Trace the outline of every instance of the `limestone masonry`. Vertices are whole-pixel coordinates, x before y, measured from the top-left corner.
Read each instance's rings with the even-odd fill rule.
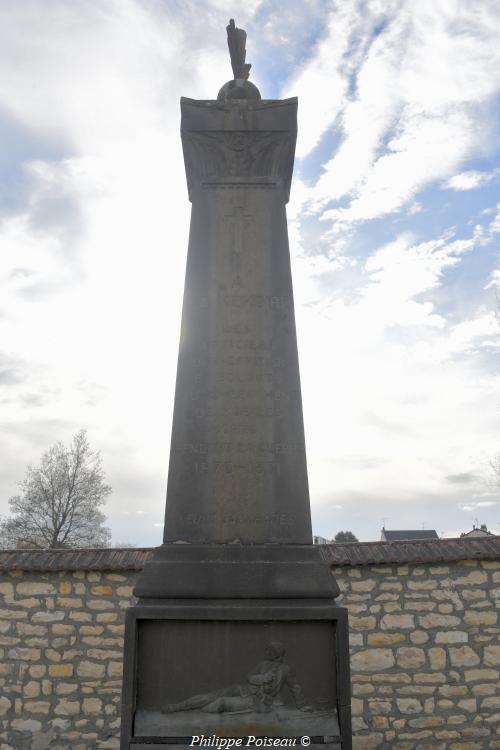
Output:
[[[334,564],[333,572],[343,592],[338,602],[349,609],[354,743],[355,750],[374,748],[397,750],[500,750],[500,537],[493,540],[448,541],[416,543],[334,545],[323,552]],[[2,750],[101,750],[119,747],[121,674],[124,612],[132,602],[132,588],[150,550],[122,550],[0,553],[0,746]],[[394,562],[382,564],[368,562],[388,549]]]

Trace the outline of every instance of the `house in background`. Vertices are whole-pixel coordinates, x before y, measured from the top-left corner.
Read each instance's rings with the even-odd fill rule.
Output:
[[[465,532],[460,535],[462,537],[479,537],[496,536],[488,531],[486,524],[482,524],[478,528],[474,523],[472,531]]]
[[[314,535],[313,537],[313,541],[315,545],[319,545],[330,544],[330,540],[327,539],[319,535]]]
[[[418,530],[388,530],[383,527],[381,531],[381,541],[393,542],[406,541],[425,541],[438,540],[439,536],[435,530],[428,530],[424,529]]]

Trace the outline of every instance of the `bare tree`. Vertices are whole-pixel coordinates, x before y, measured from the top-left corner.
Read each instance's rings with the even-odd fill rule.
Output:
[[[68,449],[59,441],[43,454],[39,468],[28,466],[24,480],[20,484],[20,494],[9,499],[12,516],[0,522],[0,546],[15,548],[48,549],[75,547],[92,547],[109,546],[111,532],[104,525],[106,519],[100,508],[111,491],[111,487],[105,484],[100,454],[91,450],[86,435],[83,429],[75,435]]]

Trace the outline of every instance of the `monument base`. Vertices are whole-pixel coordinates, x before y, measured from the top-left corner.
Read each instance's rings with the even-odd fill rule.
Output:
[[[242,746],[259,747],[258,738],[296,738],[296,745],[300,747],[300,737],[308,736],[313,744],[346,750],[351,749],[347,611],[320,600],[273,600],[259,599],[251,602],[238,600],[165,600],[160,604],[140,604],[128,610],[126,621],[121,750],[190,746],[194,736],[209,738],[243,738]]]
[[[146,563],[144,570],[135,587],[134,594],[141,599],[190,598],[244,599],[265,598],[273,599],[304,598],[335,598],[340,592],[329,565],[322,559],[319,547],[310,544],[306,545],[292,544],[285,545],[269,544],[240,545],[236,544],[173,544],[165,543],[155,549],[151,560]]]

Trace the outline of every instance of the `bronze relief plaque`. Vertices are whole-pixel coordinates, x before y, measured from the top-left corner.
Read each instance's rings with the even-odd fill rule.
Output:
[[[138,620],[136,703],[133,734],[137,738],[177,738],[195,735],[243,736],[248,735],[281,737],[318,736],[338,737],[336,666],[336,623],[329,621],[291,621],[165,620]]]

